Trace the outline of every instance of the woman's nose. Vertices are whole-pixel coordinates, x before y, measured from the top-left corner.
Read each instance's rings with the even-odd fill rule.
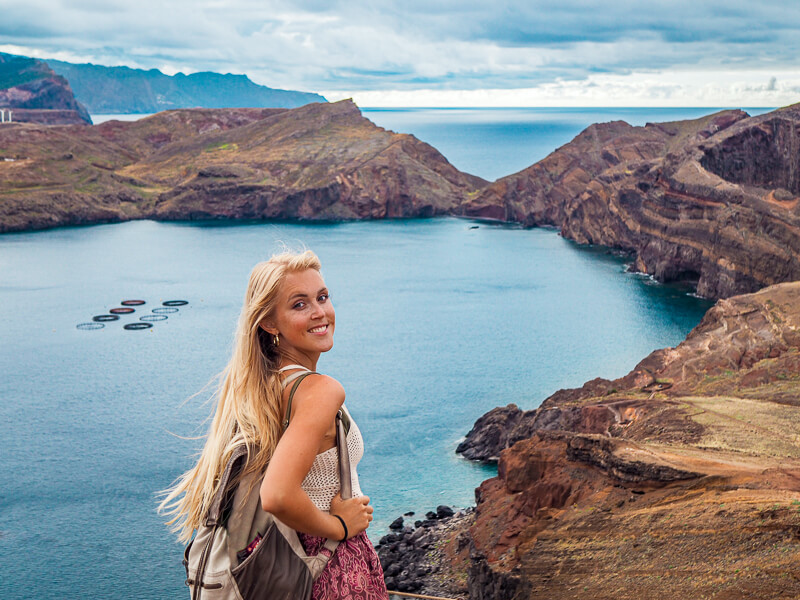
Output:
[[[322,318],[324,315],[324,311],[322,305],[318,302],[312,302],[312,318]]]

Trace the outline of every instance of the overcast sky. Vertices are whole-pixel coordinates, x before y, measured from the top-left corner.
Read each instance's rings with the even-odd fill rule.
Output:
[[[309,0],[296,2],[267,0],[23,0],[0,0],[0,51],[78,62],[160,69],[166,73],[208,71],[243,73],[258,83],[274,87],[320,92],[330,100],[353,96],[361,106],[779,106],[800,101],[800,1],[691,0],[647,1],[538,0],[489,2],[474,0]]]

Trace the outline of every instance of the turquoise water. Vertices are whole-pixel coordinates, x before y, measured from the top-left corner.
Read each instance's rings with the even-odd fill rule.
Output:
[[[701,318],[709,303],[625,271],[624,260],[600,249],[579,248],[550,230],[529,230],[450,219],[317,225],[255,224],[233,225],[161,224],[148,221],[0,236],[0,423],[0,563],[9,582],[2,598],[185,598],[179,547],[155,512],[155,493],[190,465],[201,442],[185,438],[202,435],[211,407],[203,388],[226,363],[249,269],[283,243],[308,245],[320,255],[337,314],[336,347],[320,361],[319,369],[340,379],[347,390],[347,403],[365,436],[367,452],[359,467],[362,488],[374,499],[375,519],[369,533],[375,542],[397,515],[412,510],[422,513],[443,503],[458,507],[474,504],[474,488],[495,470],[470,463],[453,454],[459,440],[485,410],[511,402],[530,410],[558,388],[580,385],[589,378],[622,376],[654,348],[677,344]],[[490,178],[526,167],[536,155],[568,141],[577,131],[559,125],[554,131],[525,125],[543,109],[519,112],[365,111],[369,118],[434,143],[458,167]],[[76,326],[117,305],[124,298],[145,298],[145,308],[97,331],[78,330]],[[190,303],[147,331],[126,331],[121,326],[168,299],[186,299]],[[572,120],[597,120],[593,111]]]
[[[581,249],[550,230],[527,230],[449,219],[308,226],[276,225],[205,226],[140,222],[0,236],[0,316],[2,384],[0,463],[0,564],[15,587],[3,597],[175,598],[184,595],[180,550],[154,511],[154,495],[189,465],[200,442],[175,438],[200,434],[210,410],[206,393],[190,399],[225,365],[249,269],[275,249],[278,241],[307,244],[321,256],[337,314],[336,347],[320,361],[319,369],[340,379],[347,390],[348,406],[365,435],[367,450],[359,469],[363,490],[373,498],[376,518],[370,533],[375,541],[394,517],[411,509],[421,513],[443,503],[461,507],[474,503],[473,489],[494,471],[460,459],[452,451],[477,417],[494,406],[513,402],[529,410],[558,388],[578,385],[595,376],[619,377],[654,348],[677,344],[699,320],[708,303],[624,271],[624,261],[603,251]],[[125,331],[118,322],[91,332],[75,326],[131,297],[148,300],[147,310],[167,299],[187,299],[190,303],[148,331]]]

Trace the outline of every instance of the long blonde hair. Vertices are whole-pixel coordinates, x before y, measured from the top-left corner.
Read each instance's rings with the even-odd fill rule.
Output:
[[[165,497],[159,506],[159,511],[172,517],[168,522],[181,541],[188,541],[205,518],[218,487],[220,477],[234,449],[244,443],[248,451],[247,463],[243,474],[265,470],[281,435],[281,383],[277,370],[280,363],[280,354],[271,335],[259,326],[272,314],[276,305],[280,286],[286,274],[311,269],[320,270],[320,261],[312,251],[300,253],[284,252],[258,264],[252,270],[237,328],[232,358],[220,376],[221,382],[216,394],[217,404],[204,447],[196,465],[177,479],[173,486],[164,492]]]

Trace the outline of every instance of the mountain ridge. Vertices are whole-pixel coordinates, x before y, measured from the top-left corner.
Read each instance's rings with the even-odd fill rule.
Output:
[[[276,89],[256,84],[243,74],[223,74],[212,72],[200,72],[187,75],[180,72],[170,77],[157,69],[144,70],[124,66],[110,67],[89,63],[77,64],[54,60],[46,60],[54,71],[68,80],[72,86],[76,96],[92,114],[140,114],[180,108],[244,108],[249,107],[294,108],[310,103],[327,101],[321,96],[314,93]]]

